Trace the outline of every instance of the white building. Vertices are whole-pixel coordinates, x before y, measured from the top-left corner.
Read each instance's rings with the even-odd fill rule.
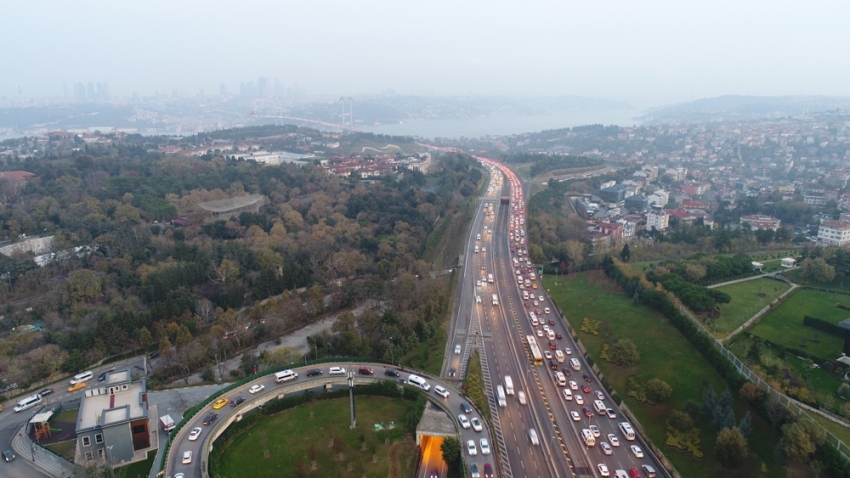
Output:
[[[818,241],[824,244],[829,245],[842,246],[850,244],[850,222],[844,221],[825,221],[820,226],[818,232]]]
[[[646,229],[649,231],[655,230],[664,231],[669,227],[669,214],[667,214],[661,206],[654,205],[651,210],[647,214],[647,218]]]

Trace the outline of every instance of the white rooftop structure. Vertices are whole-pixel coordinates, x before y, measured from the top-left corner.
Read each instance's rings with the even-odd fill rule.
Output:
[[[105,381],[97,386],[87,389],[81,402],[77,427],[78,431],[90,428],[128,421],[134,419],[145,417],[147,413],[147,406],[143,399],[146,389],[143,381],[131,382],[130,370],[121,370],[107,374]]]

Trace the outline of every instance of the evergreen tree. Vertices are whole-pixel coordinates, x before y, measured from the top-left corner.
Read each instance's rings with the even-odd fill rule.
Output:
[[[738,428],[743,435],[745,439],[749,440],[749,435],[752,429],[751,418],[750,412],[748,410],[745,415],[739,423]]]
[[[623,262],[628,262],[630,258],[630,253],[629,244],[625,244],[622,249],[620,253],[620,257]]]
[[[715,409],[717,404],[717,397],[713,387],[709,385],[709,386],[705,388],[703,398],[703,415],[709,422],[713,422],[713,417],[715,413]]]

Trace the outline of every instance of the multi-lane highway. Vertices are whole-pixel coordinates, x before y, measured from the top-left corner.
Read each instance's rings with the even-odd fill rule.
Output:
[[[493,216],[488,216],[489,207],[480,208],[470,234],[464,280],[460,302],[473,304],[467,319],[458,317],[454,340],[462,346],[461,358],[466,359],[473,344],[483,348],[482,364],[494,413],[493,427],[502,460],[502,476],[605,476],[605,472],[615,477],[616,470],[648,476],[644,464],[658,472],[662,472],[639,437],[629,441],[620,425],[625,419],[580,355],[556,309],[541,286],[527,257],[525,239],[524,208],[522,186],[508,169],[483,160],[494,172],[488,194],[481,202],[493,205]],[[507,395],[504,407],[498,405],[497,386],[505,386],[505,376],[511,376],[516,395]],[[527,336],[538,343],[543,358],[540,365],[533,366]],[[533,444],[528,436],[531,429],[535,430],[539,444]],[[526,404],[521,404],[517,398],[520,391],[526,394]],[[556,371],[564,374],[563,386],[556,381]],[[636,456],[631,446],[638,446],[643,457]],[[502,195],[511,199],[506,205],[497,199]],[[601,399],[603,406],[596,410],[593,402]],[[535,326],[531,319],[532,311],[540,321]],[[557,351],[561,351],[563,362],[558,361]],[[496,168],[500,168],[506,175],[504,180]],[[556,335],[550,341],[547,329]],[[491,299],[494,293],[498,297],[495,305]],[[459,362],[459,357],[451,357],[450,362]],[[489,282],[488,274],[493,274],[494,282]],[[464,331],[471,340],[463,341]],[[570,365],[570,359],[577,359],[576,365]],[[569,390],[569,401],[563,390]]]

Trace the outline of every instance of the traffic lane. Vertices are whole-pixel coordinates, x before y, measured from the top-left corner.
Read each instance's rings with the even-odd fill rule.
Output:
[[[213,410],[212,405],[208,405],[186,424],[174,438],[171,452],[173,455],[168,463],[168,474],[181,472],[188,476],[201,476],[200,463],[200,455],[201,447],[208,437],[210,431],[215,423],[232,413],[245,413],[251,410],[242,405],[233,408],[228,404],[218,410]],[[443,400],[456,422],[462,402],[472,405],[454,386],[433,377],[419,373],[432,387],[427,393],[437,400]],[[315,382],[316,386],[311,388],[322,388],[328,367],[335,366],[349,367],[348,361],[337,364],[323,364],[319,367],[311,366],[292,368],[300,374],[297,380]],[[240,395],[249,396],[248,389],[255,384],[261,384],[266,387],[261,393],[280,393],[275,389],[281,389],[293,383],[276,384],[273,374],[248,383],[239,388],[229,392],[225,397],[231,399]],[[397,367],[369,363],[363,365],[374,369],[373,378],[384,378],[388,380],[406,379],[410,372],[404,371]],[[485,425],[483,432],[476,432],[471,429],[460,429],[464,447],[464,460],[470,462],[465,450],[466,440],[475,439],[477,444],[481,438],[485,437],[492,442],[492,437],[486,423],[477,412],[468,415],[469,419],[476,415]],[[450,391],[449,398],[445,399],[434,393],[434,385],[441,385]],[[198,439],[192,442],[187,439],[188,432],[199,426],[202,430]],[[202,425],[203,418],[210,412],[219,414],[215,421],[209,425]],[[317,368],[323,371],[323,375],[307,378],[304,373],[313,368]],[[188,464],[181,463],[183,451],[192,451],[192,462]],[[477,457],[472,457],[472,461],[477,462],[481,468],[489,456],[482,457],[480,453]],[[389,377],[384,373],[389,369],[400,373],[400,378]],[[352,369],[360,368],[361,364],[351,364]],[[363,378],[368,376],[356,374],[354,379]]]
[[[429,478],[438,477],[443,478],[446,476],[447,468],[442,456],[442,452],[440,448],[443,442],[443,437],[423,436],[420,447],[422,448],[422,457],[419,476],[422,478]]]

